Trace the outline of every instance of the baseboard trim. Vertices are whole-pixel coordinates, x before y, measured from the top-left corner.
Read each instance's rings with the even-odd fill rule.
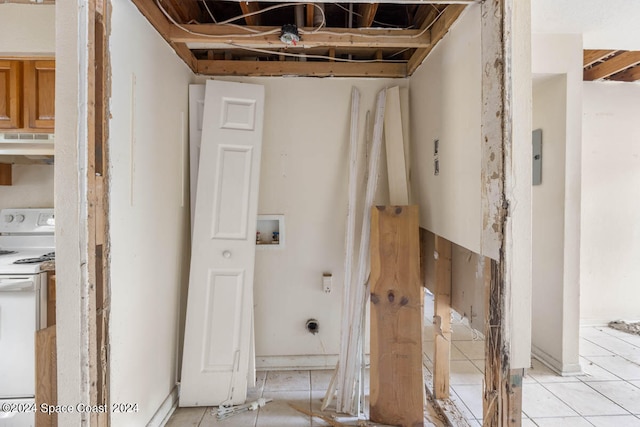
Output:
[[[147,424],[147,427],[162,427],[166,424],[178,405],[178,387],[174,385],[174,387],[169,394],[162,403],[154,415],[151,419]]]
[[[575,364],[564,364],[553,357],[544,351],[532,344],[532,357],[539,361],[553,371],[559,375],[564,376],[572,376],[584,374],[582,370],[579,363]]]
[[[334,369],[338,360],[338,355],[293,355],[291,356],[256,356],[256,369],[265,371],[274,370],[304,370],[327,369]]]

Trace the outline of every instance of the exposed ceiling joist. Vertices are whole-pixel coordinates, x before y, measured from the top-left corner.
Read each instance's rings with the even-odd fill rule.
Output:
[[[612,77],[614,75],[636,66],[640,64],[640,51],[621,51],[613,56],[607,58],[598,63],[595,63],[591,66],[585,69],[583,77],[585,81],[590,81],[603,79]]]
[[[324,77],[407,77],[406,63],[361,63],[327,62],[273,61],[217,61],[199,60],[198,65],[198,73],[210,75],[272,76],[301,75]]]
[[[303,33],[302,38],[297,47],[308,48],[322,46],[345,47],[359,47],[380,48],[384,47],[413,48],[427,47],[431,45],[431,38],[428,30],[422,34],[420,30],[385,30],[375,29],[371,30],[359,29],[330,28],[316,33]],[[230,46],[260,48],[264,49],[273,48],[285,48],[288,46],[280,40],[280,29],[276,27],[247,27],[264,35],[254,37],[249,33],[240,31],[236,28],[230,28],[214,25],[185,25],[184,29],[173,26],[169,32],[169,39],[175,43],[187,43],[190,48],[197,49],[216,48]],[[194,34],[188,31],[198,32],[200,34]],[[233,31],[232,35],[227,33]]]
[[[250,15],[260,10],[260,6],[257,2],[253,2],[241,1],[240,5],[243,15],[249,15],[244,17],[245,21],[248,26],[256,26],[261,24],[260,14]]]
[[[378,7],[378,3],[367,3],[363,4],[358,4],[358,12],[360,16],[358,18],[358,27],[369,27],[373,24]]]
[[[411,75],[459,16],[467,4],[477,0],[430,0],[410,1],[400,0],[382,3],[366,1],[355,1],[353,12],[340,4],[309,1],[298,4],[306,8],[306,13],[298,6],[294,11],[293,4],[276,1],[268,7],[256,1],[194,0],[132,0],[149,21],[169,43],[194,72],[211,75],[293,75],[316,76],[403,77]],[[301,39],[281,38],[281,32],[300,20],[306,25],[299,29]]]
[[[607,57],[617,53],[617,50],[585,50],[583,56],[584,60],[583,63],[583,67],[587,67],[597,62],[602,60]]]
[[[430,46],[419,49],[415,52],[408,62],[408,71],[409,75],[413,73],[428,55],[435,46],[446,34],[449,30],[451,26],[457,19],[463,11],[465,7],[464,5],[448,5],[444,11],[439,13],[439,17],[432,26],[430,30],[431,36],[431,41]]]
[[[621,72],[614,75],[611,80],[626,82],[632,82],[640,80],[640,66],[636,66],[627,69]]]

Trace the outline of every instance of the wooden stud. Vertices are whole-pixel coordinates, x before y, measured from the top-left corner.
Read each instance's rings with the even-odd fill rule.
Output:
[[[345,77],[406,77],[406,63],[357,63],[335,62],[309,62],[287,61],[212,61],[200,60],[198,64],[197,73],[207,75],[269,76],[296,75],[300,76]]]
[[[57,405],[57,361],[56,338],[56,326],[51,326],[35,332],[35,373],[37,380],[37,385],[35,395],[35,402],[37,409],[43,404],[53,406]],[[35,419],[37,427],[57,427],[57,412],[48,413],[45,411],[35,410]]]
[[[418,48],[411,57],[408,63],[408,72],[410,76],[417,69],[439,41],[445,36],[449,29],[461,14],[466,6],[458,4],[453,4],[446,7],[446,8],[440,17],[433,25],[427,33],[430,33],[430,46],[423,48]]]
[[[424,4],[418,6],[415,13],[413,17],[413,27],[416,28],[425,29],[428,25],[432,23],[435,18],[438,14],[438,9],[434,5],[430,4]]]
[[[612,55],[619,51],[613,50],[584,50],[583,55],[583,66],[586,67],[604,59]]]
[[[7,186],[11,186],[12,184],[12,165],[7,163],[0,163],[0,185]]]
[[[591,81],[605,78],[622,71],[640,64],[640,51],[627,51],[618,54],[611,58],[584,71],[584,81]]]
[[[330,47],[332,48],[329,48],[329,52],[328,56],[331,57],[330,62],[335,62],[335,59],[336,51],[334,47]]]
[[[512,288],[511,277],[507,274],[512,262],[512,247],[506,247],[505,243],[510,236],[504,226],[510,214],[504,181],[509,178],[513,181],[512,171],[506,165],[511,164],[513,140],[513,101],[512,42],[513,2],[518,0],[488,0],[481,4],[482,60],[482,210],[483,214],[482,247],[485,290],[485,377],[483,395],[483,425],[489,427],[508,427],[521,425],[522,402],[521,395],[522,370],[511,370],[511,306]]]
[[[401,113],[401,109],[400,92],[399,87],[395,86],[387,89],[384,126],[388,176],[390,200],[391,205],[409,205],[409,190],[407,176],[407,170],[405,152],[405,146]]]
[[[434,354],[434,394],[436,399],[449,399],[450,371],[451,335],[451,283],[452,273],[451,269],[452,257],[452,243],[436,234],[435,239],[435,269],[434,320],[435,345]]]
[[[358,27],[371,27],[375,18],[376,13],[378,9],[379,3],[362,3],[358,5],[358,12],[360,15],[358,18]]]
[[[422,375],[423,288],[420,284],[418,205],[408,206],[380,206],[372,208],[371,233],[371,294],[370,385],[370,419],[375,422],[406,427],[424,426],[424,385]]]
[[[240,6],[243,14],[249,14],[254,12],[258,12],[260,10],[260,6],[258,2],[254,1],[250,2],[244,1],[240,1]],[[260,13],[255,15],[245,16],[245,21],[248,26],[253,26],[260,25],[261,17]]]
[[[166,31],[171,42],[178,43],[196,44],[200,48],[214,48],[229,49],[231,45],[248,47],[253,48],[272,49],[284,47],[279,35],[280,27],[264,26],[247,27],[247,30],[233,28],[231,31],[228,26],[207,24],[197,25],[183,25],[184,29],[167,24]],[[327,28],[327,33],[322,32],[305,34],[299,45],[305,48],[318,47],[353,47],[381,48],[385,47],[394,48],[424,48],[432,45],[429,30],[422,35],[420,30],[353,29],[342,28]],[[263,32],[276,31],[272,34],[268,34],[257,37],[247,37],[249,30]],[[133,0],[137,3],[147,0]],[[193,34],[187,31],[192,31],[197,34]]]

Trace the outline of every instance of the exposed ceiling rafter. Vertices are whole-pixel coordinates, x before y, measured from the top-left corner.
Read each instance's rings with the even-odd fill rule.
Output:
[[[328,3],[321,7],[315,2],[299,3],[307,9],[302,19],[305,26],[299,29],[301,37],[300,42],[289,44],[280,37],[283,25],[293,23],[294,14],[290,4],[274,2],[206,0],[193,1],[173,0],[132,0],[142,13],[194,72],[211,75],[289,75],[322,76],[403,77],[413,73],[464,10],[465,6],[476,0],[395,1],[382,3],[356,0],[352,12],[340,4]]]

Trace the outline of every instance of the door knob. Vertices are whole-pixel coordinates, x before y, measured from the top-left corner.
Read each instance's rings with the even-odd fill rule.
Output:
[[[224,258],[228,258],[227,259],[231,257],[231,252],[228,250],[224,250],[222,254]]]

